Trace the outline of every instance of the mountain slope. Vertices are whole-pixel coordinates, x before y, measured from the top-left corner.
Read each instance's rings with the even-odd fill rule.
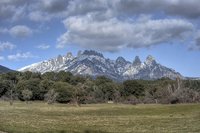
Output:
[[[0,73],[5,73],[13,71],[13,70],[10,69],[1,65],[0,66]]]
[[[19,69],[19,71],[26,71],[39,72],[43,73],[51,71],[58,72],[62,70],[72,72],[73,74],[90,75],[95,77],[96,76],[103,75],[116,80],[139,79],[156,79],[164,77],[169,77],[167,78],[176,79],[174,78],[179,77],[183,78],[183,76],[177,72],[158,63],[156,61],[152,56],[148,56],[144,62],[141,62],[138,56],[136,56],[134,61],[132,63],[128,61],[126,61],[123,57],[119,57],[115,60],[111,60],[104,57],[102,54],[95,51],[90,50],[86,50],[83,52],[79,52],[77,56],[73,56],[71,52],[67,53],[67,55],[63,56],[60,55],[56,58],[37,63],[27,66],[23,68]]]

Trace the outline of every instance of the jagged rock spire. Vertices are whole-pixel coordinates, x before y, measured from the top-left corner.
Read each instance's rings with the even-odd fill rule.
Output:
[[[148,55],[145,62],[147,64],[157,63],[156,62],[155,58],[151,55]]]
[[[134,62],[133,60],[133,65],[140,65],[141,64],[141,60],[140,60],[139,56],[136,56]]]
[[[63,63],[63,57],[60,55],[58,55],[57,60],[59,63]]]
[[[82,53],[85,55],[90,55],[88,56],[93,55],[101,57],[104,57],[103,54],[100,53],[93,50],[86,50]]]
[[[70,52],[68,52],[66,56],[68,58],[73,58],[73,54]]]
[[[77,57],[80,57],[82,53],[82,51],[80,49],[77,54]]]
[[[116,59],[116,63],[123,63],[127,61],[122,57],[121,56]]]

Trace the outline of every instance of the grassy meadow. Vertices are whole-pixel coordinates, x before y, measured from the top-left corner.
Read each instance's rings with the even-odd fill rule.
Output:
[[[48,105],[42,102],[33,102],[27,105],[23,102],[15,102],[13,106],[10,106],[8,102],[4,102],[0,101],[0,132],[2,131],[8,133],[200,133],[200,104],[190,104],[168,105],[134,105],[112,104],[100,104],[82,105],[81,107],[77,107],[72,105],[60,104]]]

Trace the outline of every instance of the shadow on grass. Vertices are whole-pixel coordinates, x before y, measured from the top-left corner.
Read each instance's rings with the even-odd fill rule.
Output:
[[[99,130],[83,130],[85,131],[77,132],[72,132],[75,133],[112,133],[110,132],[103,131]],[[70,133],[67,131],[62,130],[57,133]]]
[[[98,131],[92,130],[86,130],[82,133],[108,133],[108,132],[97,130]]]

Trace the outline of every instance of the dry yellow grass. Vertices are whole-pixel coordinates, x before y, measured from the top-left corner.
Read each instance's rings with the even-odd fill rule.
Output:
[[[167,105],[134,105],[112,104],[99,104],[83,105],[80,107],[76,107],[72,105],[58,104],[52,105],[48,105],[44,103],[40,102],[34,102],[28,105],[22,102],[16,102],[12,107],[6,102],[0,102],[0,131],[11,133],[54,133],[108,133],[106,132],[113,133],[200,133],[200,105],[198,104]]]

